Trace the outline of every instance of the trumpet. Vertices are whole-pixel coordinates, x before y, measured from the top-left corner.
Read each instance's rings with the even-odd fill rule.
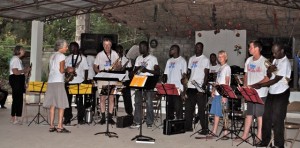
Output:
[[[118,71],[122,65],[121,64],[121,57],[119,57],[111,66],[109,69],[109,71]]]
[[[265,68],[269,68],[272,64],[269,60],[265,60],[264,65],[267,67]],[[285,77],[286,82],[289,83],[290,80],[291,82],[291,79],[287,77]],[[277,69],[276,67],[276,71],[272,72],[275,76],[277,73]]]
[[[192,84],[195,86],[198,92],[203,93],[206,91],[204,90],[203,90],[200,84],[194,80],[192,80],[191,83]]]

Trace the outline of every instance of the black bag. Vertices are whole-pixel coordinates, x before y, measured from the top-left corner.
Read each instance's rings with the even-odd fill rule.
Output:
[[[123,116],[117,117],[117,128],[123,128],[131,126],[133,123],[133,116],[125,115],[127,116]]]
[[[170,135],[182,133],[185,133],[185,120],[183,119],[171,120],[167,120],[165,119],[163,123],[164,123],[163,130],[163,134],[166,135]]]

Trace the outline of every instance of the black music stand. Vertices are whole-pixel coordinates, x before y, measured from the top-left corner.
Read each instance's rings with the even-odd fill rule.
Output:
[[[231,121],[231,125],[230,129],[226,129],[226,126],[225,128],[223,127],[220,133],[221,136],[221,133],[225,130],[230,131],[225,135],[216,140],[217,141],[230,134],[230,139],[233,139],[233,135],[235,135],[235,136],[240,138],[240,137],[236,132],[236,130],[234,124],[235,116],[234,118],[233,103],[233,99],[237,99],[238,99],[233,90],[229,85],[222,84],[220,85],[216,85],[215,87],[216,89],[220,95],[229,99],[232,99],[231,102],[231,110],[230,114],[232,115]]]
[[[158,94],[164,96],[164,97],[173,95],[178,96],[179,96],[178,90],[177,89],[175,85],[176,84],[167,84],[160,83],[156,84],[156,87]],[[168,120],[168,102],[166,98],[166,120]],[[151,131],[153,131],[158,128],[162,125],[164,124],[161,121],[161,125],[157,126]]]
[[[260,98],[257,92],[254,88],[246,87],[238,87],[238,89],[247,102],[251,102],[255,104],[260,104],[264,104],[263,100]],[[260,140],[255,133],[255,129],[253,124],[255,124],[255,120],[251,127],[251,132],[250,136],[243,140],[240,136],[240,139],[242,139],[242,143],[241,141],[237,146],[238,146],[244,142],[245,142],[253,146],[255,146],[255,138],[258,138]],[[248,141],[249,138],[252,138],[253,139],[253,143],[252,144],[249,142]],[[256,109],[256,105],[255,105],[253,111],[253,113]]]
[[[94,80],[100,80],[107,81],[108,83],[108,95],[107,93],[108,97],[106,100],[106,103],[104,104],[108,104],[106,106],[106,110],[107,114],[109,113],[109,103],[110,87],[110,82],[113,81],[122,81],[123,78],[124,80],[125,74],[116,73],[112,73],[102,72],[100,73],[98,73],[94,78]],[[106,136],[110,137],[109,138],[113,137],[118,138],[118,137],[117,133],[113,132],[110,132],[109,129],[108,118],[108,114],[107,116],[106,114],[106,122],[107,128],[105,132],[99,132],[94,134],[94,135],[103,134]]]
[[[43,93],[43,89],[45,85],[46,82],[42,82],[42,84],[39,91],[35,92],[39,94],[38,105],[38,112],[35,116],[30,122],[28,125],[29,127],[31,123],[34,122],[37,124],[39,124],[45,121],[49,126],[49,123],[48,122],[40,112],[41,102],[41,94]],[[40,120],[40,116],[43,120],[41,122]],[[39,86],[35,86],[37,87],[39,87]],[[34,83],[32,84],[34,85]],[[36,87],[34,86],[32,86],[34,87]],[[34,92],[33,90],[32,92]]]
[[[131,82],[130,87],[133,88],[138,89],[142,91],[142,102],[144,102],[144,93],[143,95],[144,90],[151,90],[155,87],[158,80],[159,76],[144,76],[147,77],[145,83],[141,83],[136,85]],[[140,130],[139,135],[137,135],[131,139],[131,141],[136,140],[137,143],[155,143],[155,139],[151,137],[142,135],[142,131],[143,117],[140,117]],[[142,104],[144,103],[141,103],[141,108],[140,113],[141,111],[141,116],[143,116],[143,109]],[[134,81],[135,77],[131,80]],[[139,77],[138,75],[137,77]],[[140,80],[142,80],[141,78]]]

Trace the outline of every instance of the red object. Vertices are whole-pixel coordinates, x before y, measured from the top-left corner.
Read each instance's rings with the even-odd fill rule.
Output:
[[[178,91],[175,85],[176,84],[167,84],[157,83],[156,86],[156,88],[159,94],[162,95],[174,95],[179,96]]]
[[[232,89],[229,85],[221,84],[222,85],[217,85],[215,86],[217,91],[218,91],[218,93],[224,97],[228,98],[237,99],[237,97]]]
[[[263,100],[260,98],[257,92],[254,88],[246,87],[238,87],[238,89],[241,93],[243,97],[244,97],[246,101],[260,104],[264,104]]]

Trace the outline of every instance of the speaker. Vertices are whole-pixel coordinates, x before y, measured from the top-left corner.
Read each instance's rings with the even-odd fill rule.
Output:
[[[81,48],[84,54],[87,55],[95,55],[101,51],[104,50],[102,42],[103,42],[103,38],[107,38],[111,39],[112,43],[112,50],[113,48],[114,50],[118,43],[118,35],[112,34],[96,34],[86,33],[82,33],[81,36]]]
[[[116,124],[117,128],[123,128],[131,126],[133,123],[133,116],[132,116],[126,115],[128,116],[123,116],[117,117],[117,126]]]
[[[176,134],[185,133],[185,121],[184,119],[170,120],[166,120],[166,118],[163,122],[164,126],[163,124],[163,134],[166,135],[172,135]]]

